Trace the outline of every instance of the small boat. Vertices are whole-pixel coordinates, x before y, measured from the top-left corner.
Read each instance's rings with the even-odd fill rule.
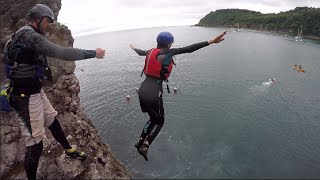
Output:
[[[302,42],[303,41],[302,30],[302,25],[298,30],[298,34],[295,38],[296,41],[298,41]]]
[[[292,67],[300,72],[305,72],[305,69],[300,68],[295,66],[292,66]]]
[[[239,20],[238,22],[238,27],[235,31],[234,29],[234,32],[240,32],[241,31],[240,26]]]

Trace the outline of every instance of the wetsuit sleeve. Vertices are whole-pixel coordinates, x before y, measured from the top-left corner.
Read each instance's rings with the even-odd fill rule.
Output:
[[[202,42],[190,45],[185,47],[179,48],[172,48],[167,50],[162,53],[164,54],[171,54],[173,56],[179,54],[187,53],[191,53],[204,47],[209,45],[208,41],[203,41],[205,42]]]
[[[95,50],[85,50],[69,47],[63,47],[49,41],[48,39],[41,35],[37,33],[31,33],[27,36],[26,40],[26,44],[27,42],[37,53],[42,54],[47,56],[64,60],[69,61],[84,60],[82,59],[95,58],[96,54]]]
[[[148,52],[148,51],[135,48],[132,49],[139,55],[142,56],[146,56]]]

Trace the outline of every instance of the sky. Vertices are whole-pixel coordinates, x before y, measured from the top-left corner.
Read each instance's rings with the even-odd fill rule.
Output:
[[[88,34],[111,31],[150,27],[172,26],[193,25],[198,23],[200,19],[212,11],[220,9],[230,9],[230,8],[254,10],[263,13],[277,13],[294,9],[296,7],[304,7],[304,6],[320,8],[320,0],[156,0],[73,0],[62,0],[62,6],[58,16],[58,22],[59,22],[68,26],[74,36],[80,36]]]

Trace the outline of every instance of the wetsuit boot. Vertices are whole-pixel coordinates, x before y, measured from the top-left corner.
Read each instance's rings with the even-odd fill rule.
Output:
[[[76,148],[73,148],[69,149],[65,151],[66,155],[68,155],[68,156],[82,160],[84,160],[89,156],[84,152],[76,149]]]
[[[144,140],[141,136],[139,140],[135,145],[134,145],[138,151],[139,151],[139,149],[142,145],[144,141]],[[141,152],[139,152],[139,153],[140,153]]]
[[[55,118],[55,119],[51,125],[50,124],[49,128],[51,131],[54,138],[62,145],[65,150],[66,155],[68,155],[68,156],[82,160],[84,160],[87,158],[87,154],[84,152],[80,151],[75,148],[72,148],[67,140],[65,135],[57,118]]]
[[[142,143],[144,144],[138,149],[139,153],[143,156],[146,161],[148,161],[147,153],[148,151],[149,146],[148,142],[144,142],[146,143]]]

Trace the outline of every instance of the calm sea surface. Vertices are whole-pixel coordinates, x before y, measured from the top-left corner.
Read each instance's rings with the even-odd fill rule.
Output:
[[[104,60],[93,59],[77,62],[76,74],[80,81],[81,89],[80,97],[87,113],[93,121],[105,143],[109,144],[119,160],[132,172],[134,178],[320,178],[320,44],[312,41],[296,42],[293,37],[287,37],[268,33],[245,30],[234,32],[230,29],[191,27],[164,27],[111,32],[76,38],[73,47],[91,49],[101,47],[106,49],[106,55]],[[144,57],[139,56],[128,47],[130,43],[141,49],[149,49],[155,46],[157,34],[162,31],[170,31],[175,37],[174,47],[181,47],[209,39],[225,31],[229,31],[222,43],[206,47],[191,54],[176,55],[176,65],[169,80],[171,89],[178,87],[178,94],[164,92],[165,124],[160,133],[151,146],[149,152],[149,161],[147,162],[139,155],[133,145],[137,142],[143,127],[149,116],[141,112],[137,95],[135,91],[144,79],[140,74],[144,64]],[[292,68],[292,64],[300,64],[306,69],[306,73],[300,73]],[[269,78],[276,78],[274,83],[269,82]],[[125,100],[127,95],[132,96],[130,101]]]

